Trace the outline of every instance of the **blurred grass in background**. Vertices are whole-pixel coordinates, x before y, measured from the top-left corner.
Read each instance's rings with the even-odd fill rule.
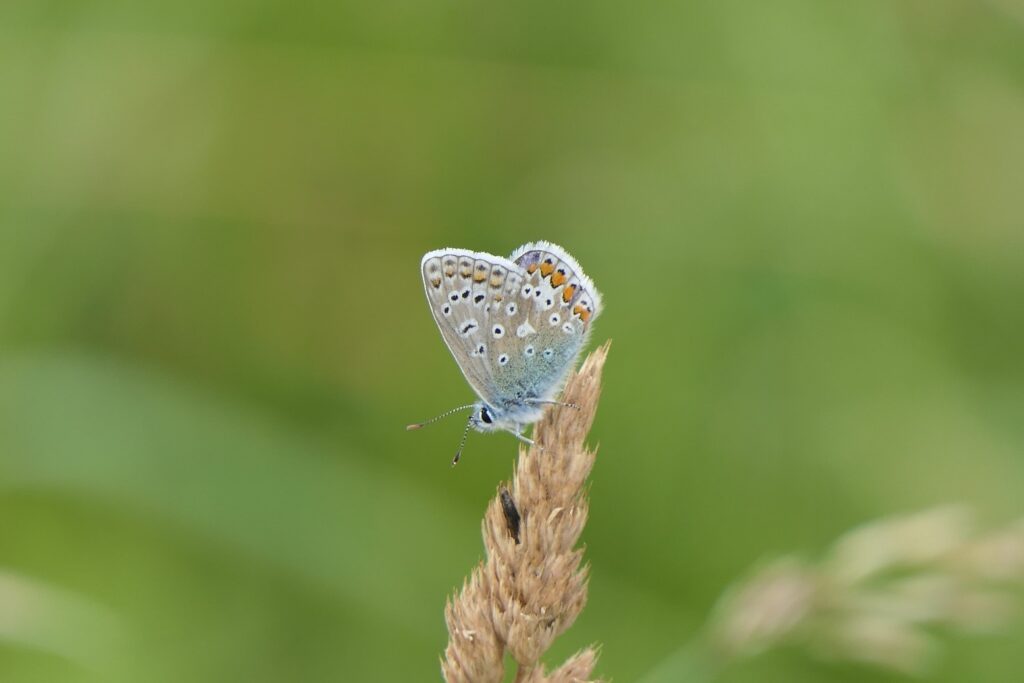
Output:
[[[594,440],[601,443],[586,539],[593,570],[590,605],[554,651],[554,662],[592,640],[603,643],[602,674],[633,681],[687,641],[724,587],[765,555],[820,547],[863,519],[950,501],[966,501],[995,523],[1020,514],[1024,478],[1024,10],[1012,0],[821,1],[652,3],[376,3],[5,1],[0,17],[0,569],[83,600],[118,623],[95,647],[90,629],[0,643],[0,681],[437,681],[444,598],[482,554],[478,520],[498,481],[509,475],[517,444],[508,436],[472,436],[460,468],[447,467],[462,425],[454,420],[413,435],[402,427],[472,398],[442,344],[423,299],[417,266],[423,251],[449,245],[504,254],[525,241],[548,238],[573,251],[606,296],[595,339],[615,339]],[[1024,667],[1024,627],[997,638],[956,642],[945,654],[936,681],[1006,681]],[[729,670],[727,681],[900,680],[865,669],[830,667],[784,652]]]

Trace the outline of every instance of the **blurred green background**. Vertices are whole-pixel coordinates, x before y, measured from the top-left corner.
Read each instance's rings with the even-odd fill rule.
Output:
[[[471,437],[461,466],[447,467],[463,424],[456,418],[412,435],[403,426],[472,399],[429,316],[417,271],[422,253],[445,245],[505,254],[526,240],[549,239],[573,251],[606,297],[593,340],[614,339],[593,441],[600,444],[585,542],[593,571],[590,605],[550,654],[552,663],[591,641],[604,644],[598,672],[622,682],[641,677],[691,637],[725,586],[764,556],[823,547],[848,527],[876,516],[952,501],[967,502],[994,524],[1021,514],[1024,467],[1024,8],[1017,0],[568,3],[194,1],[4,0],[0,22],[0,572],[52,594],[52,610],[9,592],[0,602],[0,681],[438,681],[445,598],[483,554],[478,521],[498,482],[510,475],[517,443],[505,435]],[[950,642],[935,681],[1008,681],[1024,667],[1024,627],[994,637]],[[899,677],[782,652],[727,671],[726,681],[896,681]],[[70,604],[89,627],[60,616]]]

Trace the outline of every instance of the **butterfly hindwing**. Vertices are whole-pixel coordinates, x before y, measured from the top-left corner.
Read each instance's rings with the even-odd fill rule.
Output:
[[[526,244],[514,252],[512,259],[524,274],[524,281],[520,289],[520,305],[524,320],[517,329],[517,336],[521,341],[526,368],[519,374],[527,379],[529,393],[543,399],[550,399],[561,386],[576,357],[585,343],[590,331],[590,322],[600,313],[600,300],[595,288],[572,257],[560,247],[545,242]]]

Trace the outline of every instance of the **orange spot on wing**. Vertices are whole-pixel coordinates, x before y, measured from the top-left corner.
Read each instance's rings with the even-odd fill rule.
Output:
[[[576,286],[574,285],[569,285],[564,289],[562,297],[564,302],[568,303],[572,297],[575,292]]]
[[[439,288],[441,283],[441,278],[439,277],[435,277],[431,279],[431,285],[435,288]]]
[[[483,282],[487,277],[487,273],[477,270],[473,277],[474,282]]]
[[[551,283],[553,287],[557,287],[563,284],[567,279],[564,273],[560,271],[554,273],[551,277]]]
[[[540,269],[542,277],[546,277],[551,274],[554,269],[554,265],[547,260],[540,265]]]
[[[576,305],[573,310],[573,313],[579,316],[584,323],[588,322],[591,315],[590,311],[586,310],[582,305]]]
[[[527,272],[531,274],[535,272],[538,267],[538,263],[534,263],[527,267]]]

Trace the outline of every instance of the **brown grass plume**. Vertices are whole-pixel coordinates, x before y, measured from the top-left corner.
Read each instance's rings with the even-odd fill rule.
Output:
[[[449,600],[445,613],[450,638],[441,665],[447,683],[500,683],[504,677],[504,657],[507,652],[517,663],[516,683],[584,683],[589,681],[598,656],[594,646],[582,650],[552,672],[546,672],[540,660],[555,639],[572,625],[586,604],[588,569],[583,563],[583,549],[576,546],[587,519],[586,482],[596,455],[584,444],[595,415],[600,395],[600,381],[609,346],[608,342],[587,357],[580,369],[569,378],[561,399],[577,407],[553,406],[534,428],[535,447],[521,448],[511,483],[502,485],[488,507],[481,527],[487,557],[472,572],[459,593]]]

